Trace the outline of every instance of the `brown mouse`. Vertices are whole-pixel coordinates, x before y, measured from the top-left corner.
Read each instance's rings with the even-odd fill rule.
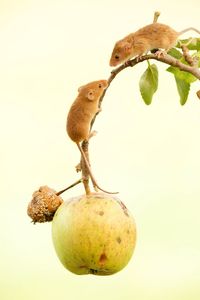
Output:
[[[68,114],[67,121],[67,132],[69,136],[77,145],[79,149],[84,160],[92,181],[94,188],[98,188],[98,189],[108,193],[108,192],[100,188],[97,183],[94,177],[90,168],[89,163],[80,145],[83,140],[89,140],[91,126],[91,122],[94,117],[99,110],[99,101],[104,91],[108,86],[107,80],[97,80],[99,81],[94,81],[82,86],[78,90],[78,95],[71,107]]]
[[[123,63],[136,56],[140,56],[147,53],[149,51],[155,49],[163,49],[167,52],[170,49],[176,45],[178,37],[182,34],[190,30],[193,30],[200,34],[200,31],[192,27],[187,28],[179,32],[176,31],[167,25],[159,23],[153,23],[142,28],[137,31],[126,36],[115,44],[110,60],[110,66],[116,66]]]

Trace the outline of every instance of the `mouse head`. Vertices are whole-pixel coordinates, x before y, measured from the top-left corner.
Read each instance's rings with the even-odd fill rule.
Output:
[[[130,42],[125,40],[124,42],[123,40],[118,42],[117,42],[114,47],[110,60],[110,66],[116,66],[123,63],[129,59],[132,55],[132,46]]]
[[[108,84],[107,80],[97,80],[99,81],[94,81],[87,84],[83,86],[79,87],[78,92],[79,92],[79,96],[84,96],[84,98],[90,101],[96,101],[100,98],[104,91],[108,86]]]

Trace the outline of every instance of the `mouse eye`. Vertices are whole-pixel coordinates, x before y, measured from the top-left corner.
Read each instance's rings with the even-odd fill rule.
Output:
[[[102,84],[99,84],[99,88],[103,87],[102,86]]]
[[[119,55],[115,55],[115,59],[118,60],[119,60],[120,56],[119,58]]]

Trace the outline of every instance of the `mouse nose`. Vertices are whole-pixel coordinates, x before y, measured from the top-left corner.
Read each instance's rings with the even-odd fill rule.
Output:
[[[109,65],[112,66],[113,66],[112,57],[109,62]]]
[[[116,61],[111,58],[109,64],[111,67],[115,67],[117,65],[117,61]]]

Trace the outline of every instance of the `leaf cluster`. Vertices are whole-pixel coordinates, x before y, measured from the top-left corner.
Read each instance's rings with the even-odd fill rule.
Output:
[[[159,75],[157,66],[155,64],[151,64],[148,60],[148,67],[142,75],[139,82],[140,92],[145,104],[150,105],[152,102],[153,97],[158,88],[158,79]],[[180,99],[180,104],[183,105],[185,104],[188,98],[189,93],[191,84],[197,80],[197,78],[188,72],[182,71],[177,67],[170,66],[166,70],[174,75],[175,80]],[[200,68],[200,38],[196,38],[192,39],[183,40],[179,41],[176,46],[168,51],[168,54],[175,58],[182,63],[188,65],[188,63],[185,58],[184,55],[178,48],[181,48],[181,45],[186,44],[189,51],[191,58],[197,61],[197,67]]]

